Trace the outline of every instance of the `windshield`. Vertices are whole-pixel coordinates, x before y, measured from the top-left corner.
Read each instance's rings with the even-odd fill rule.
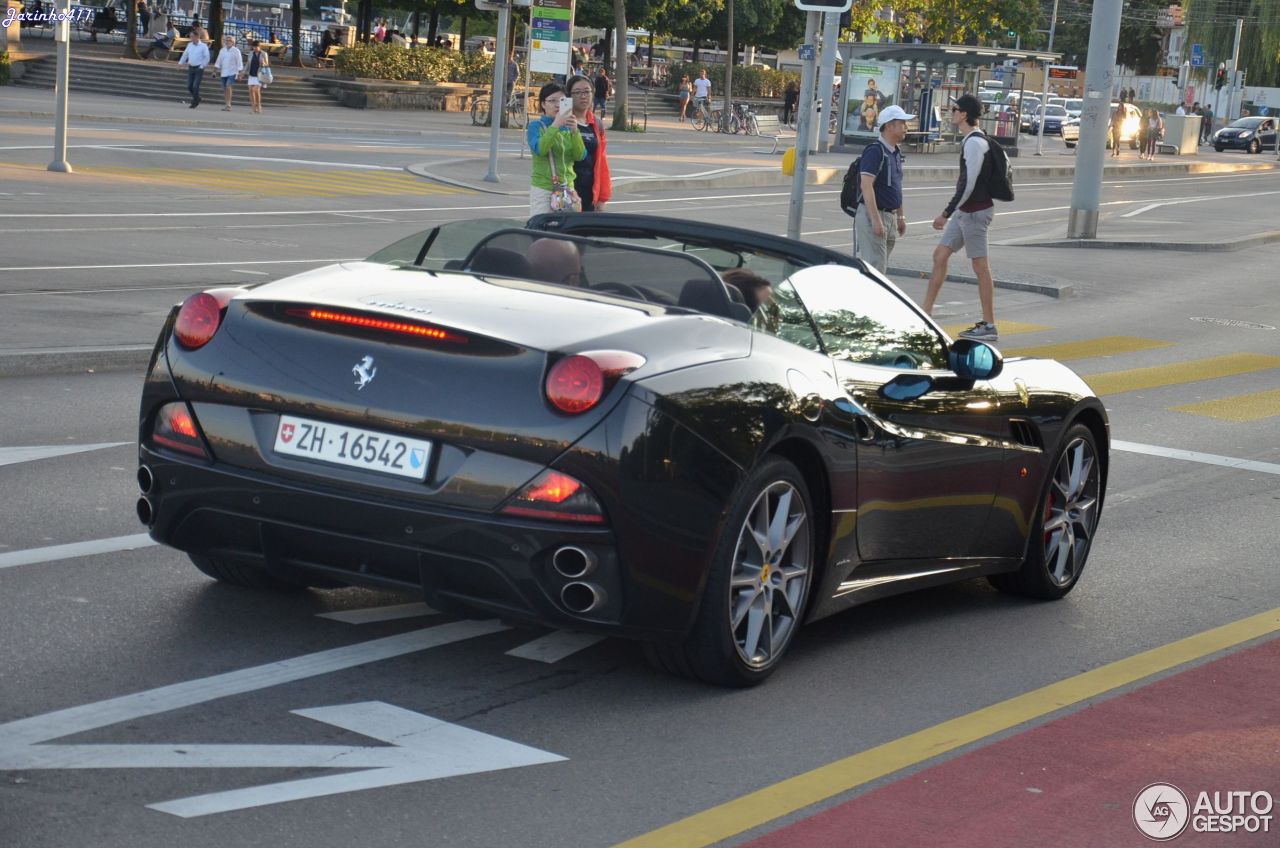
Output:
[[[379,250],[367,258],[368,262],[404,267],[413,266],[431,270],[442,270],[447,266],[460,264],[480,241],[499,230],[522,226],[525,220],[482,218],[447,223],[413,234]]]
[[[1231,127],[1240,128],[1246,128],[1253,129],[1258,127],[1265,119],[1261,117],[1248,117],[1236,120],[1230,124]]]
[[[1081,111],[1083,108],[1083,101],[1080,99],[1072,99],[1065,101],[1064,106],[1068,111]]]
[[[1045,108],[1044,113],[1050,117],[1064,117],[1067,113],[1064,107],[1051,105],[1046,107]]]

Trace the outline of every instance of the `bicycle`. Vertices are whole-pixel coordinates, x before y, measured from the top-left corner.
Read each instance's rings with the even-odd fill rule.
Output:
[[[750,104],[746,103],[739,103],[734,105],[734,116],[743,132],[748,136],[759,135],[759,127],[757,117]]]
[[[506,116],[508,125],[521,130],[527,125],[528,113],[526,101],[526,93],[513,91],[507,99],[506,104]],[[490,119],[490,96],[479,96],[474,99],[470,112],[473,125],[480,126],[488,126]]]
[[[711,120],[712,116],[708,109],[708,102],[706,98],[695,98],[695,113],[691,121],[693,128],[697,131],[707,131],[712,127]]]

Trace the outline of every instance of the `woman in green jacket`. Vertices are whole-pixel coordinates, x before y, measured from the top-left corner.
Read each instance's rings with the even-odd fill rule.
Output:
[[[573,209],[577,196],[573,189],[575,178],[574,163],[586,158],[586,149],[571,108],[571,104],[563,88],[558,83],[548,83],[539,91],[539,104],[543,112],[539,119],[530,122],[527,132],[527,139],[533,155],[530,194],[530,214],[535,215],[553,211],[553,194],[557,196],[557,205],[563,205],[558,211]]]

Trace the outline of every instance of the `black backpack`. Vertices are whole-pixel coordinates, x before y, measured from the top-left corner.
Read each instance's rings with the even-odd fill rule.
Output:
[[[863,153],[853,160],[844,176],[840,197],[840,205],[842,210],[851,217],[856,217],[858,205],[862,202],[860,171],[861,157],[867,152],[865,147]],[[882,156],[880,168],[876,175],[877,181],[883,170],[886,158]],[[879,144],[878,141],[871,144]]]
[[[1008,202],[1014,200],[1013,179],[1013,169],[1006,152],[1000,143],[987,137],[989,153],[992,165],[987,184],[988,193],[993,200]]]

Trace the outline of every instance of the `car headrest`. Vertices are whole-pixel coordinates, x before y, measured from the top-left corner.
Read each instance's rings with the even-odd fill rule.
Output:
[[[490,274],[527,279],[532,278],[532,269],[527,259],[518,252],[502,248],[485,246],[472,257],[466,270],[483,274]]]
[[[724,284],[719,281],[706,278],[688,280],[682,288],[677,302],[679,306],[722,317],[731,317],[730,300]]]

